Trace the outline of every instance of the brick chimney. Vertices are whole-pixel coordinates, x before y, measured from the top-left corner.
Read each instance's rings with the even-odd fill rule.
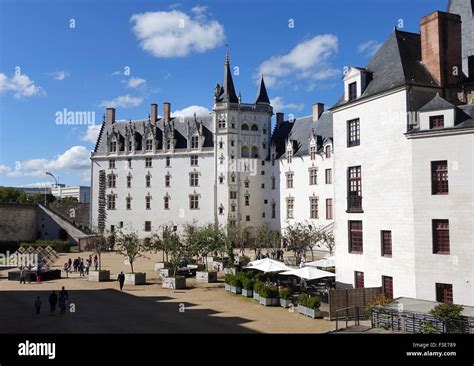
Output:
[[[165,122],[168,122],[170,120],[171,108],[171,104],[169,102],[165,102],[164,104],[163,102],[163,118]]]
[[[284,113],[282,112],[277,112],[276,115],[276,128],[279,128],[284,122]]]
[[[316,103],[312,105],[312,118],[313,122],[318,121],[324,111],[324,104],[322,103]]]
[[[110,125],[114,123],[115,123],[115,108],[107,108],[106,111],[106,116],[105,123],[106,125]]]
[[[439,83],[442,87],[460,82],[462,79],[462,55],[461,18],[459,15],[436,11],[426,16],[421,19],[421,42],[422,62],[432,75]]]
[[[151,103],[150,117],[150,121],[153,123],[157,121],[158,117],[158,108],[157,104],[153,103],[152,105]]]

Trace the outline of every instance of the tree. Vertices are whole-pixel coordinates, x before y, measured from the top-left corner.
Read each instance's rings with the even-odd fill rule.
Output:
[[[137,258],[142,257],[146,257],[142,254],[146,249],[142,240],[138,236],[136,232],[125,233],[120,231],[115,235],[116,244],[118,244],[118,253],[122,255],[127,258],[130,264],[131,268],[131,272],[134,273],[133,264]]]
[[[255,240],[252,242],[251,246],[255,253],[262,248],[270,249],[273,258],[276,256],[276,250],[280,247],[281,237],[279,231],[271,230],[264,224],[257,229],[256,236]]]
[[[27,202],[28,197],[27,196],[24,192],[18,189],[14,188],[4,187],[0,187],[0,202]],[[44,200],[44,195],[43,198]]]
[[[292,224],[288,224],[286,228],[285,236],[284,236],[287,241],[288,245],[288,250],[293,251],[296,255],[301,252],[305,252],[309,247],[312,247],[313,237],[309,225],[298,222]]]
[[[161,227],[161,235],[159,232],[155,232],[150,239],[146,244],[146,248],[156,253],[160,251],[162,252],[162,262],[169,262],[169,254],[171,249],[175,244],[176,241],[179,241],[179,237],[174,230],[174,224],[168,224]]]
[[[101,253],[107,249],[108,245],[108,239],[106,235],[102,234],[99,234],[95,236],[87,239],[87,243],[85,249],[85,250],[89,251],[93,251],[98,257],[99,265],[98,269],[101,270],[101,266],[102,262],[101,257]]]
[[[60,203],[69,204],[78,203],[78,201],[76,197],[65,197],[60,199]]]
[[[335,239],[333,230],[325,230],[322,234],[322,240],[323,244],[329,251],[330,256],[334,255],[335,243]]]
[[[458,325],[463,319],[462,313],[464,309],[462,305],[452,304],[443,303],[439,304],[430,310],[430,314],[439,319],[446,325],[446,333],[455,332],[459,329]]]

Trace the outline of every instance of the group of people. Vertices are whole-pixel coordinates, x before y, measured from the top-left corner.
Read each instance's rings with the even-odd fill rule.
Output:
[[[67,274],[71,272],[71,268],[73,268],[74,272],[79,272],[80,276],[84,276],[89,275],[90,267],[93,265],[95,270],[97,270],[99,266],[99,260],[97,254],[92,257],[92,255],[85,259],[80,257],[77,258],[72,261],[71,258],[64,264],[64,270]]]
[[[49,296],[48,300],[50,307],[50,316],[54,316],[56,313],[56,306],[59,305],[60,316],[66,314],[67,310],[67,305],[69,300],[68,293],[64,286],[63,286],[58,296],[54,290],[52,292]],[[40,316],[42,303],[40,296],[37,297],[34,303],[35,313],[36,317]]]
[[[33,275],[35,276],[35,280],[37,284],[41,283],[41,275],[42,271],[41,266],[38,265],[36,271],[33,272],[32,269],[31,265],[27,266],[22,266],[18,269],[20,269],[20,284],[26,284],[26,278],[28,274],[28,283],[31,283],[31,279]]]

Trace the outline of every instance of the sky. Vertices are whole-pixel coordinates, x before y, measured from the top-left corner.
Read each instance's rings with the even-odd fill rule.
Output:
[[[0,0],[0,186],[19,186],[36,187],[53,184],[53,179],[44,173],[50,171],[65,185],[90,185],[90,153],[93,149],[106,107],[116,107],[116,119],[140,119],[148,117],[151,103],[157,103],[161,113],[163,102],[170,102],[173,115],[203,115],[212,110],[214,86],[222,81],[226,48],[228,46],[235,87],[245,104],[255,102],[259,77],[263,75],[274,110],[298,117],[310,115],[312,103],[323,102],[327,108],[336,102],[342,92],[342,75],[347,66],[365,66],[381,44],[386,40],[395,27],[404,31],[419,32],[420,18],[436,10],[446,11],[448,0],[324,0],[300,1],[256,0],[196,1],[84,0]]]

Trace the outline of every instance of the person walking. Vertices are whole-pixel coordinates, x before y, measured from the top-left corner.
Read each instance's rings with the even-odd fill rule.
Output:
[[[74,258],[73,264],[74,272],[77,272],[78,270],[78,268],[79,262],[77,258],[75,260]]]
[[[34,303],[35,313],[35,314],[38,318],[40,315],[41,307],[42,303],[39,296],[38,295]]]
[[[29,265],[28,268],[28,276],[29,284],[31,284],[31,276],[32,278],[31,269],[31,265]]]
[[[99,265],[98,261],[98,257],[96,254],[94,257],[94,267],[97,272],[98,268],[98,264]]]
[[[59,297],[59,304],[60,314],[61,316],[65,314],[66,312],[66,296],[61,290]]]
[[[85,268],[86,275],[89,275],[89,270],[91,265],[91,261],[89,257],[86,261]]]
[[[20,284],[26,284],[25,278],[26,274],[26,269],[23,265],[21,268],[20,266]]]
[[[78,268],[79,272],[79,273],[81,277],[84,276],[84,263],[82,259],[79,262]]]
[[[68,266],[71,272],[72,266],[72,260],[70,257],[68,260]]]
[[[60,292],[60,295],[63,295],[65,298],[66,303],[67,303],[69,299],[68,296],[68,291],[64,289],[66,288],[63,285],[62,288]]]
[[[55,315],[55,311],[58,300],[58,296],[56,294],[54,290],[53,290],[51,294],[49,296],[50,311],[50,315],[54,316]]]
[[[36,283],[39,284],[41,283],[41,267],[38,265],[36,272]]]
[[[125,276],[122,270],[121,272],[118,276],[117,280],[119,281],[120,289],[122,291],[123,291],[123,287],[125,280]]]

